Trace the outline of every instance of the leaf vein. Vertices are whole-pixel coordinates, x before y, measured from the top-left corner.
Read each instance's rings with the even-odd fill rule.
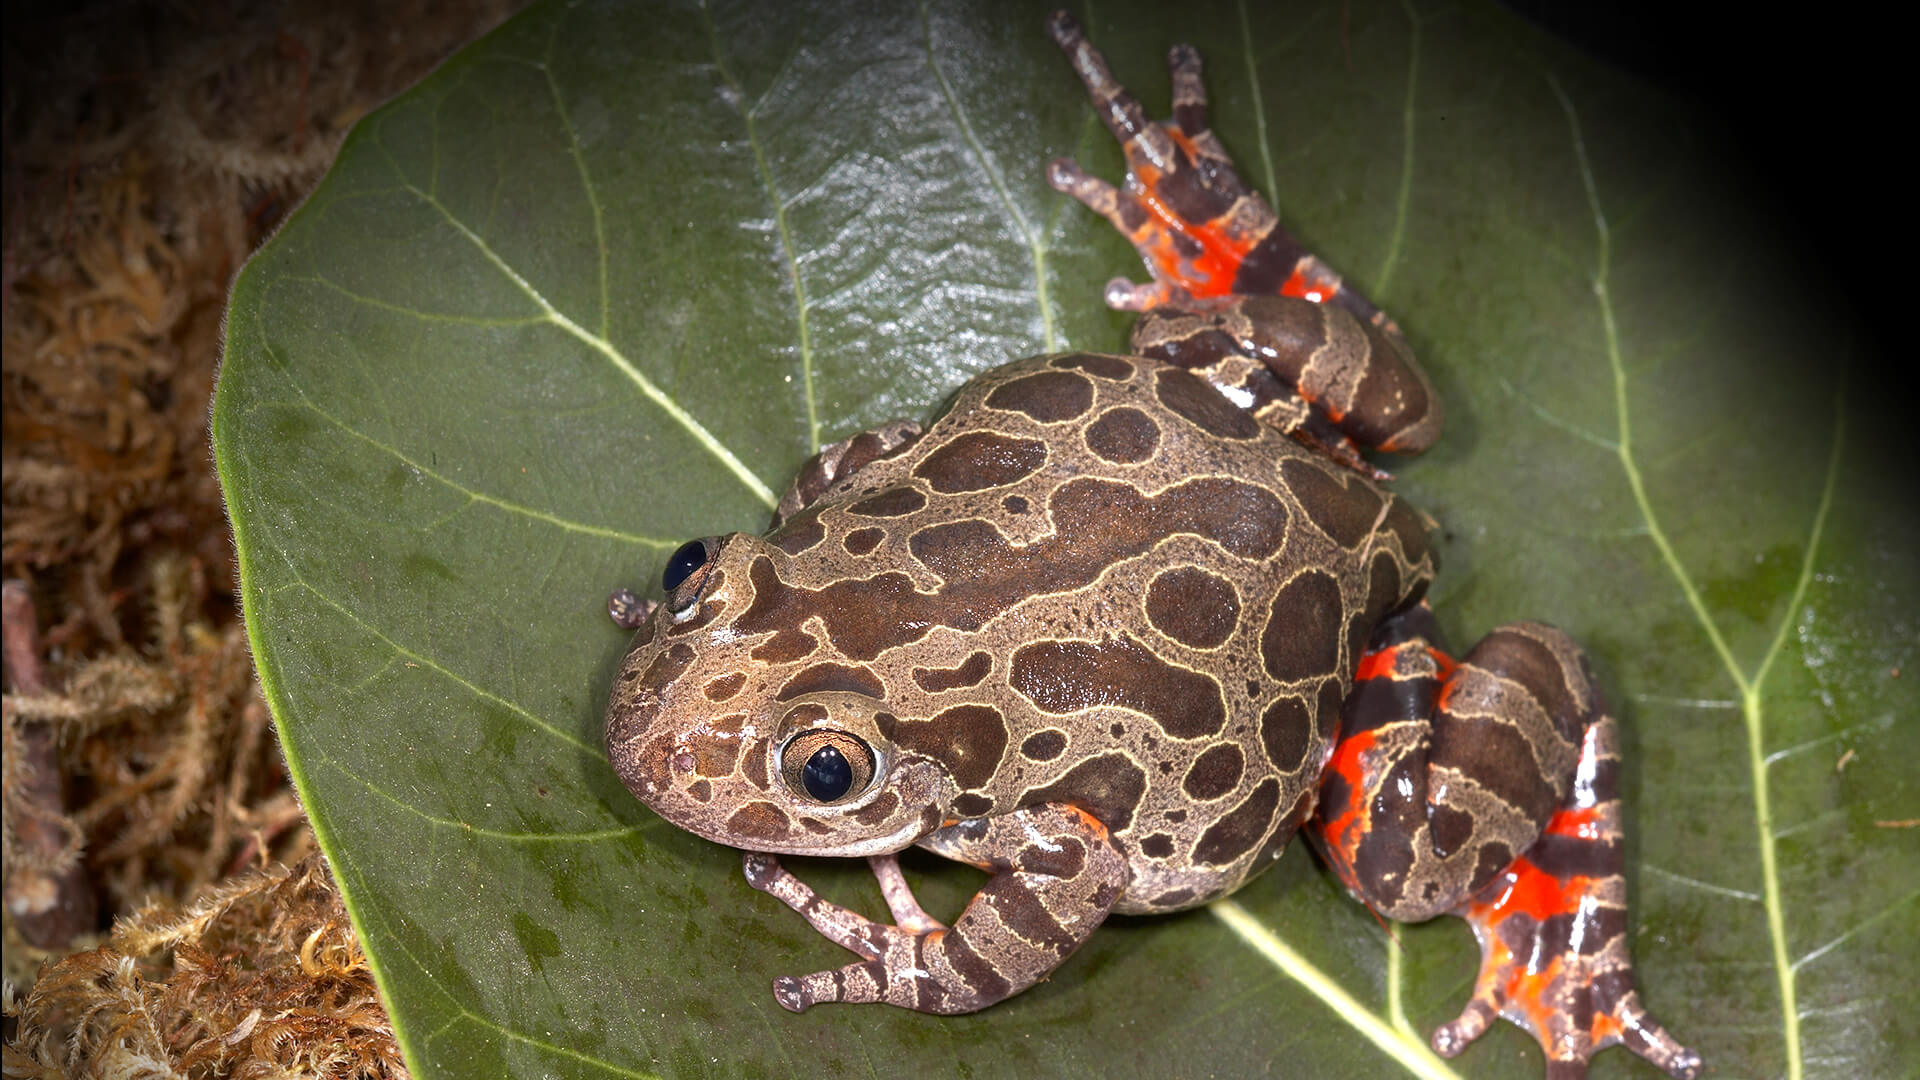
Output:
[[[1328,1005],[1335,1016],[1358,1030],[1369,1042],[1417,1076],[1438,1080],[1460,1080],[1460,1076],[1421,1041],[1396,1031],[1394,1025],[1357,1001],[1339,984],[1261,924],[1237,902],[1227,898],[1208,905],[1208,910],[1276,967]]]
[[[1384,303],[1395,270],[1401,259],[1409,214],[1410,192],[1415,160],[1416,102],[1423,21],[1409,0],[1401,1],[1410,25],[1406,84],[1402,112],[1402,159],[1394,222],[1381,266],[1372,285],[1372,298],[1375,303]]]
[[[417,461],[396,447],[362,432],[318,406],[295,384],[294,389],[301,395],[300,405],[316,414],[343,432],[396,459],[412,470],[462,495],[472,503],[484,504],[511,514],[527,517],[566,531],[662,550],[676,545],[677,541],[628,532],[608,527],[583,523],[469,488]]]
[[[800,260],[786,216],[786,206],[776,186],[755,121],[755,109],[746,108],[743,88],[731,72],[724,58],[709,4],[702,0],[701,11],[706,26],[715,67],[732,92],[730,99],[741,116],[763,190],[772,210],[795,301],[797,340],[801,366],[803,395],[806,407],[810,451],[823,446],[814,377],[809,321],[810,306],[800,265]],[[768,506],[773,506],[770,492]]]
[[[920,11],[927,65],[937,81],[943,96],[964,139],[1010,217],[1028,250],[1036,281],[1035,299],[1042,322],[1045,352],[1059,351],[1058,339],[1048,285],[1046,247],[1012,197],[1001,171],[997,169],[980,140],[937,60],[933,43],[928,5],[922,0]]]
[[[1651,863],[1642,863],[1642,869],[1655,875],[1705,892],[1751,902],[1760,902],[1764,899],[1760,894],[1715,884],[1690,877],[1664,868]]]
[[[1816,960],[1832,951],[1852,938],[1885,920],[1902,907],[1920,899],[1920,890],[1913,890],[1881,911],[1849,928],[1826,943],[1811,950],[1793,962],[1793,967],[1797,969]]]
[[[542,310],[548,320],[602,355],[627,377],[645,397],[665,412],[770,509],[778,502],[771,489],[695,418],[656,385],[607,339],[588,331],[554,306],[480,236],[456,217],[431,194],[412,185],[406,185],[413,194],[441,214],[442,218],[472,244],[478,252]]]
[[[398,654],[405,657],[455,683],[477,697],[500,706],[517,715],[538,729],[578,749],[596,755],[602,753],[601,749],[580,739],[571,733],[539,717],[522,706],[491,692],[423,654],[403,646],[302,577],[297,570],[289,566],[289,571],[295,579],[291,584],[307,591]]]
[[[553,51],[563,19],[553,19],[545,61],[539,65],[567,139],[585,197],[591,210],[598,261],[598,282],[600,306],[599,336],[604,339],[610,338],[610,315],[611,311],[608,262],[609,250],[605,234],[601,200],[583,154],[581,142],[553,71]]]
[[[1247,72],[1251,91],[1250,95],[1260,155],[1264,166],[1267,197],[1277,203],[1279,197],[1276,172],[1271,151],[1259,71],[1252,45],[1253,40],[1245,0],[1235,0],[1241,29],[1243,59]]]
[[[418,818],[437,828],[443,828],[465,835],[476,836],[508,843],[589,843],[643,834],[649,825],[632,825],[581,832],[556,832],[546,833],[514,832],[475,825],[458,819],[441,817],[423,810],[352,770],[330,755],[322,755],[326,765],[402,811]]]

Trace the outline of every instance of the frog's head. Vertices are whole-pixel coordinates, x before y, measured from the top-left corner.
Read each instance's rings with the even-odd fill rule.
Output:
[[[607,750],[621,781],[647,806],[678,827],[730,846],[775,853],[859,856],[899,851],[942,824],[958,788],[945,768],[925,756],[900,752],[884,734],[897,721],[886,711],[879,678],[857,665],[821,661],[817,638],[797,628],[807,620],[810,591],[790,589],[781,581],[793,558],[770,541],[742,533],[690,542],[674,553],[664,577],[667,596],[640,629],[616,679],[607,716]]]

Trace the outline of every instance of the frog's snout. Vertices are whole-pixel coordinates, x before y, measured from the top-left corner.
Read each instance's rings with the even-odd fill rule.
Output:
[[[650,736],[648,729],[661,709],[656,698],[646,702],[633,702],[611,709],[607,730],[607,749],[610,760],[625,786],[645,802],[651,803],[655,794],[671,783],[669,754],[663,740]]]
[[[681,642],[664,649],[641,646],[628,655],[618,675],[608,711],[605,735],[608,757],[620,779],[635,795],[651,805],[656,796],[674,783],[672,739],[664,738],[657,725],[663,713],[670,713],[677,685],[692,658],[692,650]]]

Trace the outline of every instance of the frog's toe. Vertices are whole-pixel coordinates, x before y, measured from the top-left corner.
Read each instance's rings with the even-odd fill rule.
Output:
[[[1456,1019],[1437,1028],[1432,1035],[1431,1042],[1435,1051],[1445,1058],[1455,1058],[1486,1031],[1496,1013],[1491,1005],[1476,995],[1467,1005]]]
[[[1165,305],[1178,299],[1187,299],[1186,292],[1158,281],[1144,284],[1136,284],[1124,277],[1115,277],[1106,284],[1104,291],[1104,300],[1109,307],[1117,310],[1141,312]]]
[[[803,979],[791,976],[780,976],[773,981],[773,992],[778,1004],[789,1012],[800,1013],[805,1012],[814,1002],[814,998],[808,990]]]
[[[613,591],[608,598],[608,615],[617,627],[627,630],[634,630],[648,620],[658,605],[656,601],[643,600],[630,589],[622,588]]]
[[[751,887],[763,892],[773,893],[778,881],[784,872],[776,856],[767,853],[749,851],[744,853],[743,862],[744,875]]]
[[[1647,1013],[1638,1000],[1637,991],[1629,990],[1612,1011],[1613,1022],[1621,1029],[1617,1040],[1643,1058],[1679,1080],[1695,1080],[1703,1070],[1703,1060],[1696,1051],[1681,1044]]]

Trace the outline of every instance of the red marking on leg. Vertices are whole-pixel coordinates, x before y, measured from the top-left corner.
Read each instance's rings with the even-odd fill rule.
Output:
[[[1552,834],[1575,837],[1588,840],[1604,840],[1603,825],[1598,806],[1566,808],[1557,811],[1544,831]]]
[[[1379,678],[1392,678],[1397,654],[1395,648],[1369,651],[1363,655],[1355,673],[1356,682]]]
[[[1197,225],[1187,222],[1161,201],[1156,193],[1160,172],[1144,165],[1138,178],[1141,186],[1137,199],[1157,221],[1146,228],[1152,235],[1144,241],[1136,237],[1133,244],[1155,269],[1158,280],[1185,289],[1194,299],[1228,296],[1246,250],[1238,250],[1222,230],[1209,224]],[[1201,254],[1190,257],[1180,254],[1172,239],[1174,233],[1184,234],[1202,248]]]
[[[1295,267],[1279,291],[1281,295],[1305,299],[1317,303],[1329,301],[1343,290],[1342,279],[1311,257],[1304,257]]]
[[[1593,890],[1593,880],[1581,874],[1564,880],[1539,868],[1523,855],[1479,895],[1492,896],[1491,900],[1470,902],[1465,918],[1490,928],[1495,927],[1514,914],[1523,914],[1541,922],[1554,915],[1575,913]]]
[[[1386,648],[1371,650],[1363,654],[1355,672],[1356,682],[1374,679],[1427,678],[1429,674],[1414,661],[1401,662],[1403,655],[1417,655],[1422,652],[1429,658],[1440,681],[1449,679],[1458,665],[1454,660],[1439,650],[1419,640],[1408,640]]]
[[[1337,774],[1347,783],[1347,800],[1331,817],[1317,817],[1312,826],[1318,830],[1336,874],[1349,889],[1358,892],[1358,883],[1352,868],[1360,840],[1369,827],[1370,813],[1364,780],[1367,769],[1366,757],[1376,744],[1376,732],[1368,730],[1339,741],[1323,772]]]

